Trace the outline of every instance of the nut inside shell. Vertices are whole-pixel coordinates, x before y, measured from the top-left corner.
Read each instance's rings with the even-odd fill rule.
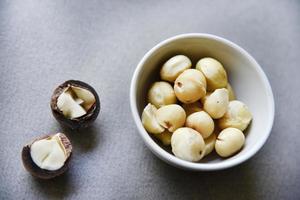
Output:
[[[56,88],[53,93],[50,104],[53,115],[57,120],[59,122],[64,125],[73,129],[77,129],[86,127],[90,125],[97,117],[99,113],[100,109],[100,100],[94,88],[87,84],[81,81],[75,80],[68,80]]]
[[[23,147],[22,152],[22,158],[23,164],[27,171],[37,178],[46,179],[50,179],[58,176],[63,174],[68,168],[70,160],[72,153],[72,146],[70,140],[62,133],[59,133],[51,135],[46,135],[36,139],[31,142]],[[62,161],[60,150],[64,151],[63,152],[64,159]],[[52,145],[56,143],[59,145]],[[47,165],[43,165],[44,162]]]

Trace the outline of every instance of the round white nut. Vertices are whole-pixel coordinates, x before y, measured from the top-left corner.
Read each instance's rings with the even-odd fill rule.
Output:
[[[193,113],[198,112],[203,110],[202,107],[202,106],[201,102],[197,101],[196,102],[189,104],[183,104],[182,106],[185,111],[187,116],[188,116]]]
[[[243,133],[243,132],[238,129],[234,128],[227,128],[222,131],[221,131],[216,140],[215,147],[215,149],[218,155],[219,155],[222,157],[227,157],[232,155],[239,151],[243,146],[245,142],[245,137]]]
[[[179,75],[175,81],[174,88],[175,94],[176,96],[181,102],[186,103],[192,103],[197,101],[203,97],[206,93],[206,82],[205,78],[201,72],[197,70],[193,69],[187,69]]]
[[[151,87],[148,93],[148,102],[152,104],[158,108],[159,108],[162,106],[176,103],[177,100],[172,86],[168,82],[162,81],[158,82],[155,82]]]
[[[212,133],[209,137],[204,140],[205,142],[205,156],[209,154],[214,150],[217,136],[216,135],[215,133]]]
[[[184,109],[180,106],[176,104],[172,104],[161,107],[157,110],[156,115],[157,120],[160,125],[168,130],[168,131],[173,132],[184,125],[186,119],[186,115]]]
[[[192,63],[191,62],[189,58],[183,55],[178,55],[171,58],[163,65],[161,69],[160,74],[161,79],[166,81],[173,82],[174,82],[177,77],[185,70],[191,68]]]
[[[184,127],[185,128],[180,128],[176,130],[173,134],[171,138],[171,143],[172,151],[176,157],[180,158],[184,160],[195,162],[200,160],[204,156],[205,152],[205,143],[201,135],[196,131],[190,128]]]
[[[155,106],[149,103],[144,109],[142,115],[142,123],[144,127],[149,133],[156,134],[162,133],[164,130],[164,129],[158,122],[156,117],[157,109]]]
[[[235,94],[233,90],[233,89],[229,83],[228,83],[226,87],[226,88],[228,91],[229,101],[232,101],[236,99]]]
[[[223,129],[230,127],[232,127],[242,130],[240,131],[244,131],[248,126],[252,119],[252,117],[251,113],[248,108],[244,103],[240,101],[234,100],[235,101],[230,101],[226,112],[224,116],[220,119],[219,119],[218,123],[220,128]]]
[[[205,140],[206,137],[207,138],[213,133],[214,129],[214,122],[212,118],[204,111],[199,111],[201,112],[196,112],[188,116],[185,123],[186,127],[192,128],[199,132]]]
[[[206,98],[204,102],[204,109],[212,118],[217,119],[221,118],[225,113],[227,109],[229,102],[228,92],[227,89],[223,88],[221,89],[217,89],[208,96]]]
[[[165,130],[165,131],[159,134],[156,134],[153,136],[160,140],[163,145],[168,146],[171,144],[171,139],[172,133],[167,130]]]
[[[36,141],[31,145],[30,150],[30,155],[33,161],[36,165],[42,169],[48,170],[52,171],[60,169],[64,164],[69,155],[67,155],[67,152],[63,145],[58,133],[53,136],[43,139]]]
[[[70,119],[72,119],[80,117],[86,114],[88,110],[92,107],[96,100],[94,95],[89,91],[86,89],[74,86],[69,86],[61,93],[57,99],[57,107],[58,107],[60,111],[62,111],[64,116]]]
[[[207,89],[208,91],[212,91],[219,88],[223,88],[226,87],[227,83],[227,75],[225,70],[221,63],[215,59],[207,57],[199,60],[196,65],[196,69],[200,70],[204,75],[206,77],[207,83]]]

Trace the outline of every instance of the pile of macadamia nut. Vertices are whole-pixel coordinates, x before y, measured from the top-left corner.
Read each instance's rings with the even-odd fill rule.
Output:
[[[200,59],[197,63],[195,69],[192,69],[192,63],[190,59],[183,55],[176,55],[165,62],[160,71],[160,76],[161,80],[152,84],[148,92],[148,104],[144,109],[142,115],[142,123],[147,132],[151,134],[167,146],[171,145],[172,151],[176,157],[189,161],[196,162],[211,153],[214,149],[219,156],[224,157],[232,156],[241,150],[245,142],[245,137],[243,132],[248,126],[252,119],[252,116],[247,106],[241,101],[235,100],[235,96],[232,88],[228,82],[226,71],[220,62],[213,58],[207,57]]]

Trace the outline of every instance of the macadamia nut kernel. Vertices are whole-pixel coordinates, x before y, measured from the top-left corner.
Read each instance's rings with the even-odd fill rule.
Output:
[[[148,102],[152,104],[158,108],[159,108],[162,106],[176,103],[177,99],[176,98],[175,93],[172,86],[168,82],[162,81],[158,81],[160,82],[155,82],[151,87],[148,93]]]
[[[219,88],[223,88],[227,86],[227,75],[225,70],[221,63],[215,59],[207,57],[208,58],[203,58],[198,61],[196,65],[196,69],[201,71],[204,75],[207,81],[207,89],[208,91],[212,91]]]
[[[86,89],[78,87],[73,86],[69,86],[63,91],[57,99],[57,106],[66,118],[73,119],[78,118],[86,114],[87,114],[88,110],[92,107],[96,100],[94,96],[91,92]]]
[[[149,133],[156,134],[162,133],[165,129],[159,124],[156,117],[157,109],[155,106],[149,103],[144,109],[142,115],[142,123],[144,127]]]
[[[205,152],[205,143],[200,133],[190,128],[180,128],[176,130],[173,134],[171,138],[171,143],[172,151],[176,157],[180,158],[184,160],[195,162],[198,161],[204,156]]]
[[[217,89],[208,96],[205,98],[204,105],[204,109],[212,118],[217,119],[222,117],[225,113],[227,109],[229,102],[228,92],[227,89],[223,88],[221,89]]]
[[[59,136],[60,133],[59,133],[55,135],[54,136],[43,139],[36,141],[31,145],[30,152],[31,157],[33,161],[36,165],[42,169],[48,170],[52,171],[60,169],[64,164],[69,155],[67,155],[67,152],[62,143]]]
[[[214,122],[212,118],[204,111],[199,111],[201,112],[196,112],[188,116],[185,123],[186,127],[192,128],[201,134],[204,139],[207,138],[213,133],[214,129]]]
[[[236,128],[242,130],[240,131],[244,131],[248,126],[252,119],[252,115],[248,108],[244,103],[240,101],[234,100],[235,101],[230,101],[226,112],[224,116],[220,119],[219,119],[218,123],[220,128],[223,129],[230,127]]]
[[[240,150],[243,146],[245,142],[245,137],[243,133],[243,132],[238,129],[234,128],[227,128],[220,132],[220,133],[217,138],[215,145],[215,149],[218,155],[219,155],[222,157],[228,157],[234,154]]]
[[[205,78],[201,72],[197,70],[193,69],[188,69],[183,72],[179,75],[175,81],[174,88],[175,94],[176,96],[181,102],[186,103],[193,103],[199,100],[206,94],[206,82]]]
[[[191,68],[192,63],[191,62],[189,58],[183,55],[178,55],[169,59],[162,67],[160,72],[160,76],[162,80],[168,81],[173,83],[178,76],[185,70]]]
[[[160,125],[168,130],[168,131],[173,132],[184,125],[186,119],[186,115],[184,109],[180,106],[176,104],[170,104],[172,105],[167,105],[162,107],[157,110],[156,114],[157,120]]]

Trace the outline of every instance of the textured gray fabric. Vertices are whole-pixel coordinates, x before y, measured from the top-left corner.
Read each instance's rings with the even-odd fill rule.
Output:
[[[300,69],[300,1],[237,1],[196,1],[96,1],[74,0],[70,1],[54,0],[41,1],[33,0],[6,1],[2,0],[0,4],[0,171],[0,199],[187,199],[300,199],[300,175],[299,136],[300,120],[299,113],[300,85],[299,77]],[[130,80],[137,63],[148,50],[160,41],[177,34],[187,32],[202,32],[215,34],[229,39],[243,47],[256,58],[266,73],[272,85],[276,106],[276,115],[273,130],[266,144],[257,155],[242,165],[224,171],[214,172],[189,172],[177,169],[166,164],[154,156],[146,147],[139,136],[132,118],[129,105],[129,90]],[[49,106],[50,97],[54,88],[67,79],[79,79],[92,85],[100,95],[102,106],[100,116],[91,128],[78,132],[72,132],[61,128],[52,116]],[[65,131],[72,141],[74,148],[74,154],[71,168],[64,176],[48,181],[42,181],[31,177],[23,168],[20,157],[22,146],[38,135]]]

